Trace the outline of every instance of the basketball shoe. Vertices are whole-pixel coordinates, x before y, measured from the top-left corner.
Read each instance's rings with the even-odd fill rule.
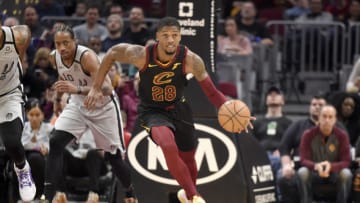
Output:
[[[187,199],[186,193],[184,189],[180,189],[177,193],[177,197],[180,202],[181,203],[190,203],[190,200]]]
[[[206,203],[206,201],[200,196],[193,196],[193,198],[191,202],[194,203]]]
[[[97,193],[90,191],[88,195],[88,197],[86,203],[98,203],[99,201],[99,197]]]
[[[36,187],[31,174],[31,170],[29,165],[27,161],[25,161],[25,165],[23,169],[18,169],[15,164],[14,167],[14,168],[18,178],[19,186],[19,192],[21,199],[25,202],[29,202],[33,200],[35,196],[36,192]]]
[[[66,197],[65,193],[61,192],[56,192],[56,193],[52,201],[52,203],[66,203],[68,202]]]

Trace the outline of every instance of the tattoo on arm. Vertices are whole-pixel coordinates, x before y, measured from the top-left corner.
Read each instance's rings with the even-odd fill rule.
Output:
[[[203,78],[204,74],[206,73],[205,66],[203,61],[199,56],[195,54],[196,55],[192,56],[193,66],[193,73],[196,78],[204,79]]]
[[[141,46],[133,46],[132,48],[127,51],[126,55],[129,59],[132,64],[137,64],[138,60],[143,57],[145,48]]]

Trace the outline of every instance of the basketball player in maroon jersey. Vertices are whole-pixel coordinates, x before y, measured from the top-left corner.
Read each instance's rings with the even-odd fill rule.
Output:
[[[132,64],[139,69],[140,73],[139,95],[140,99],[140,103],[138,109],[138,119],[142,122],[142,126],[148,131],[152,139],[163,151],[169,171],[183,189],[179,190],[178,197],[181,203],[204,203],[205,201],[196,189],[197,168],[195,158],[195,152],[197,145],[197,138],[194,133],[194,124],[191,110],[184,97],[184,89],[187,83],[186,74],[192,74],[199,83],[204,92],[211,102],[218,108],[226,101],[226,98],[221,92],[217,90],[206,71],[203,60],[196,54],[191,51],[186,47],[180,44],[181,37],[180,30],[180,26],[176,18],[170,17],[165,17],[159,21],[156,36],[157,43],[145,47],[141,46],[122,43],[114,46],[108,51],[103,60],[92,87],[85,101],[85,106],[91,109],[104,96],[101,92],[101,86],[107,73],[112,65],[115,61]]]

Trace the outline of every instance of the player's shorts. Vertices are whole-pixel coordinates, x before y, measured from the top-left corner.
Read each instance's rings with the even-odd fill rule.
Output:
[[[97,148],[99,148],[112,153],[116,153],[117,148],[123,153],[125,149],[124,146],[124,142],[122,130],[122,123],[120,110],[118,102],[112,96],[112,100],[101,108],[99,108],[92,110],[88,110],[82,105],[77,104],[71,102],[67,104],[57,120],[55,124],[55,129],[58,130],[65,131],[73,135],[78,139],[83,135],[85,131],[89,128],[94,136],[94,140],[96,144]]]
[[[16,119],[16,118],[20,118],[23,122],[24,120],[24,106],[23,95],[19,88],[13,91],[13,92],[6,95],[0,97],[0,123],[2,123],[12,121]]]
[[[193,118],[192,115],[192,111],[188,103],[184,99],[176,104],[174,104],[174,108],[170,110],[155,108],[147,107],[140,105],[138,110],[139,120],[142,127],[149,131],[151,135],[151,127],[158,126],[166,126],[173,130],[175,136],[175,140],[179,150],[184,151],[190,151],[196,148],[198,141],[195,135],[194,131],[195,131]]]

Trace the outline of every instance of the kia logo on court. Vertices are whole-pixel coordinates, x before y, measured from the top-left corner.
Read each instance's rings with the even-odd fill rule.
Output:
[[[199,142],[195,156],[199,173],[197,181],[198,185],[209,183],[217,180],[221,178],[231,171],[235,164],[237,159],[237,151],[235,145],[229,137],[220,131],[209,126],[201,124],[195,124],[196,133],[199,138]],[[161,149],[151,140],[146,131],[142,131],[135,135],[130,143],[127,151],[130,164],[132,165],[135,170],[143,176],[153,181],[170,185],[178,185],[177,181],[169,174],[165,159]]]

